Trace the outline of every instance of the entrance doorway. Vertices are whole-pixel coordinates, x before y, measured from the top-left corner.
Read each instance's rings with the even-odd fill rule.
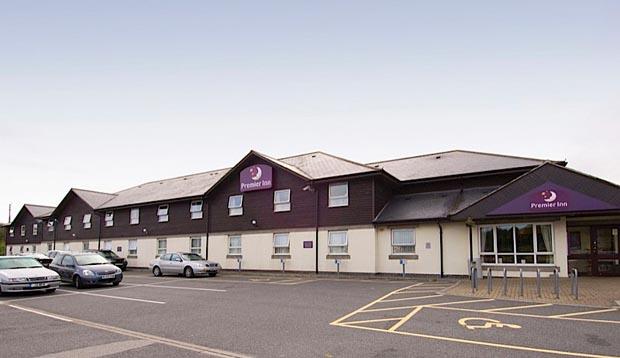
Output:
[[[569,270],[576,268],[580,275],[605,276],[609,275],[620,276],[620,262],[619,237],[620,225],[606,225],[604,226],[579,226],[567,228],[568,244],[568,264]]]

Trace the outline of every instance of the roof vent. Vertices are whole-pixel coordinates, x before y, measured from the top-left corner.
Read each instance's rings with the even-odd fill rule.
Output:
[[[186,177],[184,177],[183,180],[188,180],[188,178]]]
[[[312,154],[311,156],[312,158],[316,158],[316,154]]]
[[[442,156],[438,155],[434,158],[436,159],[440,159],[441,157]]]
[[[379,168],[381,166],[379,164],[375,164],[374,166],[375,168]]]
[[[164,183],[163,182],[159,182],[160,185]]]

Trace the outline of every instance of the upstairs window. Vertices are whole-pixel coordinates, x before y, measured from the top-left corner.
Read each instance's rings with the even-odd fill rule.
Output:
[[[274,191],[274,212],[282,212],[291,210],[290,195],[291,192],[290,189],[285,189],[283,190],[278,190]]]
[[[190,205],[190,209],[191,217],[192,220],[198,219],[202,219],[203,217],[203,202],[202,200],[198,200],[196,201],[192,201]]]
[[[169,214],[168,216],[169,206],[167,205],[160,205],[158,208],[157,214],[158,218],[158,222],[168,222],[169,220]]]
[[[229,216],[238,216],[243,215],[243,206],[242,208],[243,201],[243,195],[235,195],[229,197],[228,207],[229,211]]]
[[[241,236],[239,235],[230,235],[229,238],[228,255],[241,255],[242,253]]]
[[[329,185],[329,207],[341,207],[348,206],[349,202],[348,193],[348,183],[336,183]]]
[[[33,234],[33,236],[37,236],[38,232],[38,224],[33,224],[32,230]]]
[[[139,224],[140,209],[138,208],[132,208],[130,212],[130,223],[131,225],[135,225]]]
[[[92,227],[91,218],[91,214],[85,214],[83,217],[83,225],[84,229],[89,229]]]
[[[52,221],[48,221],[47,224],[48,232],[53,232],[54,230],[54,222]],[[47,250],[50,251],[52,250]]]
[[[14,237],[14,227],[10,227],[9,231],[9,235],[10,237]]]
[[[71,224],[72,218],[71,216],[66,216],[64,220],[64,229],[67,231],[71,230],[72,226]]]
[[[288,233],[277,233],[279,234],[274,234],[274,254],[277,255],[289,255],[290,253],[290,246],[289,237]]]
[[[328,247],[329,245],[329,254],[348,254],[348,242],[347,231],[330,231],[329,234]]]
[[[104,219],[106,228],[107,227],[112,227],[114,223],[114,215],[113,211],[106,211]]]
[[[20,230],[20,234],[22,237],[26,235],[26,225],[21,225]]]
[[[415,253],[415,233],[414,229],[393,229],[391,237],[392,245],[392,254],[410,254]]]

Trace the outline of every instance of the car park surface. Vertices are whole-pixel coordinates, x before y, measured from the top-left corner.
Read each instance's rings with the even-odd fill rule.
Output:
[[[577,356],[606,357],[618,355],[620,348],[616,335],[620,328],[620,314],[616,309],[550,305],[456,296],[443,294],[454,281],[337,279],[310,276],[266,275],[226,272],[215,278],[198,278],[154,277],[147,271],[128,271],[123,282],[117,287],[99,287],[80,291],[64,285],[54,294],[1,297],[0,312],[24,320],[25,327],[37,320],[41,336],[56,329],[66,333],[42,339],[48,346],[22,347],[23,351],[7,342],[25,332],[14,320],[0,320],[0,329],[6,333],[0,347],[3,352],[17,352],[14,356],[36,356],[46,353],[67,352],[75,354],[103,345],[118,350],[117,356],[173,355],[190,358],[204,352],[211,356],[240,357],[396,357],[429,356],[490,357],[507,356]]]

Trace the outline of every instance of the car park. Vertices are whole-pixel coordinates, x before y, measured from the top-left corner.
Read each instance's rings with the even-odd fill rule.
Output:
[[[127,268],[128,263],[127,259],[119,256],[113,251],[111,250],[90,250],[87,252],[91,252],[99,254],[111,263],[119,268],[124,272]]]
[[[33,253],[29,254],[25,253],[26,254],[20,254],[20,256],[28,257],[32,257],[40,263],[45,267],[48,268],[53,259],[44,254],[40,253]]]
[[[96,253],[59,253],[51,263],[50,268],[58,273],[62,281],[71,283],[77,288],[82,288],[88,286],[104,284],[111,284],[115,286],[119,284],[123,278],[122,270],[111,264],[103,257]]]
[[[154,260],[149,264],[150,269],[154,276],[161,276],[166,274],[175,275],[183,275],[188,278],[200,275],[207,275],[211,277],[216,276],[222,267],[216,262],[204,259],[203,257],[194,253],[176,252],[174,253],[167,253]]]
[[[31,257],[17,256],[5,256],[0,258],[0,293],[40,291],[53,292],[58,288],[60,281],[59,275],[55,272],[42,266],[38,261]]]

